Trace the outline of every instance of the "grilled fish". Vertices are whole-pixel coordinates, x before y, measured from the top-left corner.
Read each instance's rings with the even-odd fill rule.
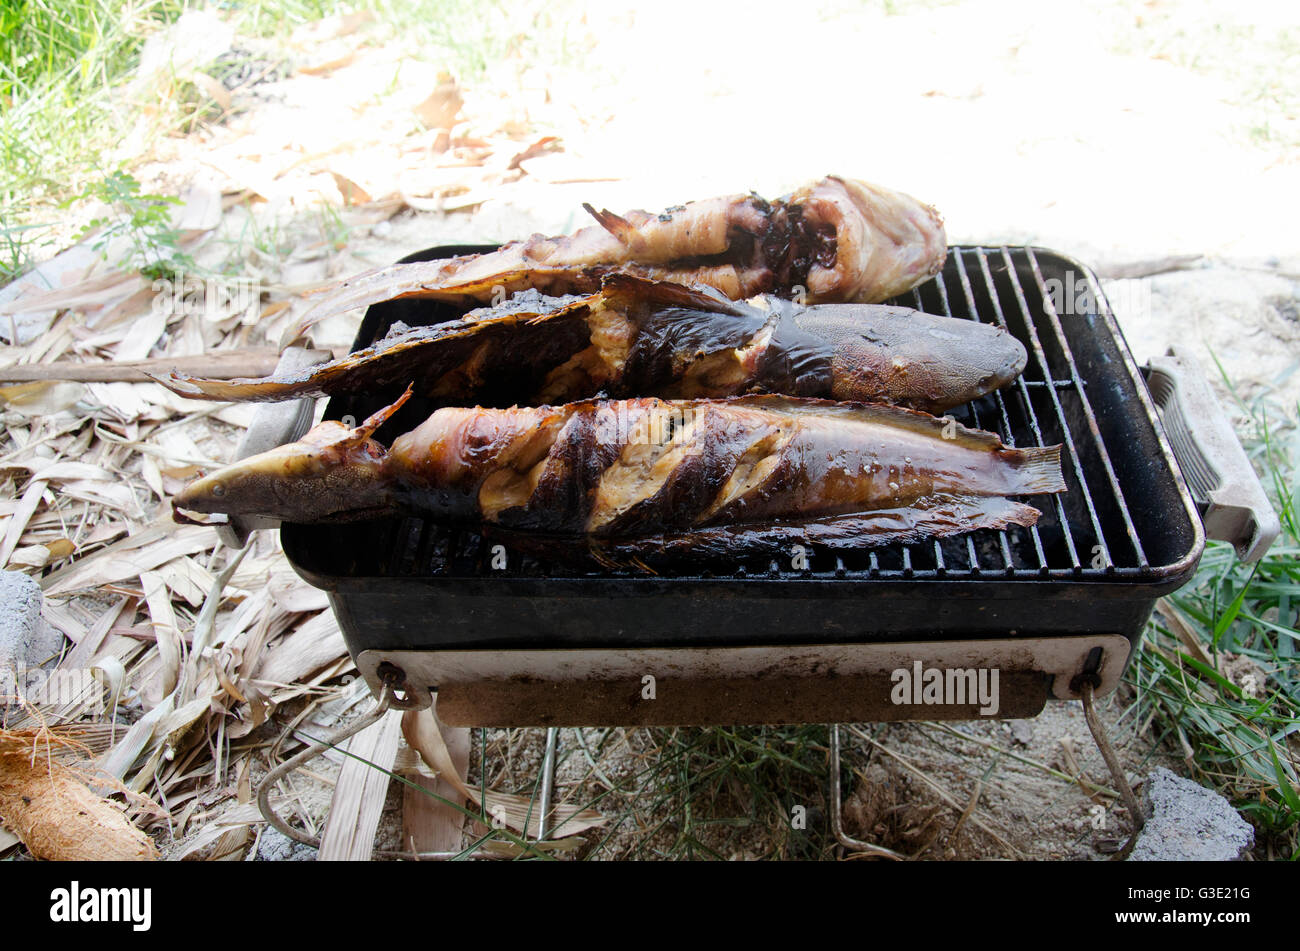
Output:
[[[595,292],[605,274],[615,271],[649,279],[712,286],[734,301],[762,293],[804,297],[808,303],[839,302],[875,303],[900,294],[940,271],[946,255],[946,237],[939,213],[911,197],[856,180],[829,176],[770,203],[753,194],[727,196],[676,206],[656,215],[638,210],[622,215],[584,205],[597,222],[568,236],[537,236],[507,244],[495,252],[379,268],[346,280],[307,313],[296,330],[301,333],[316,322],[334,314],[401,297],[416,296],[455,302],[487,302],[495,296],[531,288],[554,294]]]
[[[553,404],[595,397],[717,398],[755,392],[895,404],[938,413],[1004,386],[1024,370],[1026,349],[1006,331],[974,321],[929,315],[902,307],[859,304],[799,305],[770,295],[734,303],[714,289],[693,289],[616,274],[606,277],[601,292],[581,297],[548,298],[535,291],[523,292],[498,307],[469,313],[464,321],[414,328],[401,325],[375,345],[329,363],[261,379],[211,380],[173,374],[155,378],[180,395],[213,399],[262,401],[369,392],[413,380],[418,394],[443,405]]]
[[[1035,524],[1039,511],[1009,497],[1065,491],[1058,447],[1017,449],[1005,447],[996,436],[895,407],[766,396],[676,401],[647,398],[506,409],[444,408],[385,448],[371,436],[411,393],[403,397],[353,429],[331,420],[316,426],[304,439],[225,467],[188,485],[173,501],[174,511],[265,515],[295,522],[343,521],[402,511],[506,533],[540,550],[565,554],[581,548],[596,558],[674,554],[748,554],[786,549],[793,541],[844,549],[938,537],[979,529]]]

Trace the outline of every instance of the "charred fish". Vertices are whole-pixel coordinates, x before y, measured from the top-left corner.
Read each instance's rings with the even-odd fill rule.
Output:
[[[569,552],[576,546],[603,556],[745,554],[801,543],[841,548],[934,538],[984,528],[1034,525],[1039,511],[1010,497],[1065,491],[1058,447],[1008,449],[993,435],[896,407],[765,396],[673,401],[648,398],[507,409],[443,408],[386,448],[370,437],[410,394],[401,398],[353,429],[327,420],[302,439],[226,467],[189,484],[173,501],[175,511],[260,515],[296,522],[343,521],[401,512],[508,533],[539,551]]]
[[[454,302],[488,302],[496,294],[532,288],[553,294],[594,292],[606,274],[617,272],[648,279],[711,286],[735,301],[766,292],[788,297],[802,294],[809,303],[836,302],[876,303],[898,295],[940,271],[948,250],[942,220],[934,209],[906,195],[856,180],[829,175],[771,203],[753,194],[727,196],[687,203],[657,214],[637,210],[621,215],[584,205],[597,223],[566,236],[547,237],[540,234],[504,245],[494,252],[426,262],[399,264],[366,272],[344,281],[304,316],[296,333],[333,314],[397,298],[415,296]]]
[[[222,400],[270,401],[313,396],[367,393],[413,381],[418,395],[441,405],[555,404],[596,397],[720,398],[754,392],[890,404],[939,413],[1006,385],[1024,369],[1027,352],[1017,339],[998,327],[969,320],[923,314],[908,308],[865,304],[800,305],[771,295],[734,303],[717,291],[610,274],[597,294],[556,298],[526,291],[494,308],[471,312],[463,321],[413,328],[399,325],[375,345],[329,363],[261,379],[205,380],[173,373],[155,378],[180,395]]]

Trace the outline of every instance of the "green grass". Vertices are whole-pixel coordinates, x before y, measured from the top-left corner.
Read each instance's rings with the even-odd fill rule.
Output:
[[[637,813],[648,817],[628,858],[727,859],[746,853],[756,858],[811,859],[824,856],[833,841],[825,812],[827,765],[826,727],[821,724],[785,727],[733,727],[657,729],[648,731],[659,752],[635,780],[642,792],[636,804]],[[606,831],[606,841],[618,831],[617,823]],[[802,828],[796,828],[797,807],[801,808]],[[603,841],[591,853],[599,856]]]
[[[138,271],[148,277],[176,279],[182,272],[195,270],[196,265],[192,257],[180,248],[180,235],[171,222],[170,208],[180,204],[180,200],[172,197],[141,193],[139,183],[131,176],[118,169],[78,197],[98,200],[107,210],[104,215],[89,221],[81,237],[93,239],[92,249],[105,253],[111,241],[122,239],[126,248],[121,265]]]
[[[1186,622],[1193,647],[1180,638],[1175,624],[1156,614],[1127,676],[1137,691],[1136,711],[1168,746],[1182,756],[1193,778],[1217,788],[1251,819],[1258,831],[1257,844],[1265,856],[1300,859],[1300,599],[1300,512],[1297,505],[1297,477],[1300,472],[1300,437],[1295,422],[1262,402],[1246,407],[1254,427],[1244,437],[1282,523],[1281,537],[1255,567],[1238,562],[1229,544],[1211,542],[1192,582],[1168,599]],[[1220,666],[1233,656],[1248,658],[1267,678],[1261,689],[1224,676]]]
[[[135,120],[110,101],[109,91],[135,67],[146,36],[185,11],[185,3],[167,0],[0,0],[0,155],[0,205],[8,212],[46,196],[64,197],[85,187],[89,180],[89,158],[128,133]]]
[[[45,237],[41,227],[57,214],[58,205],[103,183],[105,166],[130,168],[165,134],[190,132],[221,117],[206,96],[184,79],[174,83],[165,100],[144,104],[127,101],[124,90],[138,64],[146,39],[177,20],[188,9],[214,9],[235,28],[236,39],[283,37],[297,26],[357,6],[337,0],[236,0],[212,5],[197,0],[0,0],[0,284],[25,271]],[[378,21],[357,38],[359,43],[392,43],[399,56],[412,56],[439,63],[463,82],[474,83],[499,61],[567,63],[585,53],[573,38],[582,27],[563,4],[539,6],[526,13],[499,0],[381,0],[367,5]],[[206,71],[220,80],[224,66],[215,62]],[[135,155],[119,151],[130,141]]]
[[[770,859],[818,859],[830,855],[834,841],[826,811],[828,751],[825,725],[772,727],[651,728],[635,730],[605,729],[589,744],[574,730],[564,730],[560,770],[570,759],[586,760],[579,787],[599,790],[580,805],[598,810],[609,818],[606,825],[583,836],[588,841],[579,856],[588,859],[730,859],[739,855]],[[620,761],[624,764],[617,773],[605,772]]]
[[[207,102],[184,83],[179,83],[170,102],[142,104],[127,102],[122,89],[132,76],[147,38],[177,20],[188,9],[203,9],[205,4],[191,0],[0,0],[0,282],[9,280],[28,266],[39,228],[59,204],[104,183],[104,155],[133,136],[142,150],[167,132],[192,130],[207,114]],[[337,0],[240,0],[217,7],[242,36],[269,36],[346,7]],[[133,156],[118,156],[129,164]]]
[[[26,272],[33,264],[32,256],[38,241],[37,237],[47,226],[41,223],[21,224],[11,221],[6,217],[0,216],[0,286]]]

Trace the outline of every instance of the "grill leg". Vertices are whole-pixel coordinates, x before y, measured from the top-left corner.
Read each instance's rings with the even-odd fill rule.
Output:
[[[907,857],[895,851],[850,837],[843,829],[842,818],[842,791],[840,781],[840,741],[839,724],[830,724],[830,776],[829,780],[830,792],[830,808],[832,827],[836,840],[845,848],[851,851],[897,860],[905,860]]]
[[[264,818],[286,837],[318,849],[320,845],[320,838],[307,835],[291,827],[272,807],[269,797],[281,778],[285,778],[299,767],[322,753],[328,748],[336,747],[345,740],[380,720],[388,712],[392,697],[392,688],[386,684],[373,708],[348,726],[333,733],[325,739],[314,743],[298,754],[271,770],[262,781],[258,791],[258,807]]]
[[[539,806],[540,810],[538,842],[545,840],[551,830],[551,813],[555,776],[559,745],[559,728],[552,727],[547,729],[545,750],[542,767],[540,800]]]
[[[1126,806],[1131,816],[1132,830],[1126,845],[1113,858],[1122,860],[1130,854],[1145,824],[1146,816],[1128,781],[1123,768],[1115,752],[1105,725],[1095,709],[1094,687],[1093,683],[1084,683],[1081,688],[1082,702],[1087,724]]]

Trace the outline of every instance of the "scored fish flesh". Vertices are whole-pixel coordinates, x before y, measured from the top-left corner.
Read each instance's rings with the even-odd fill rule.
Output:
[[[1035,524],[1039,511],[1010,497],[1065,491],[1059,447],[1008,449],[995,435],[896,407],[767,396],[671,401],[648,398],[507,409],[443,408],[386,448],[370,437],[409,398],[410,392],[353,429],[331,420],[314,427],[302,440],[238,462],[192,482],[172,500],[175,511],[260,515],[296,522],[344,521],[403,512],[510,534],[537,550],[637,557],[678,552],[738,554],[787,547],[792,541],[841,548],[938,537],[979,529]]]

